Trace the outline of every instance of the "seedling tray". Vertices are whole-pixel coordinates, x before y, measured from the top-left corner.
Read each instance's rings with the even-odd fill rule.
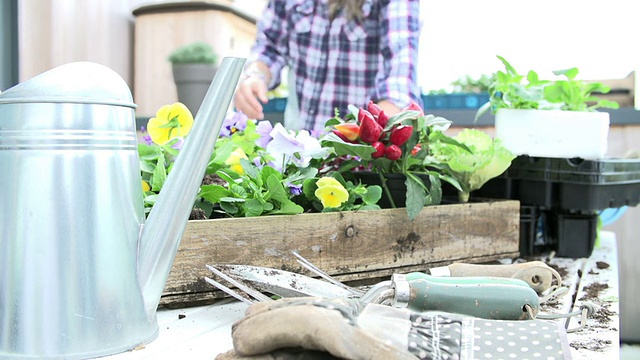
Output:
[[[577,258],[590,256],[597,234],[598,210],[628,206],[637,206],[640,202],[640,159],[614,159],[592,160],[532,157],[526,156],[518,156],[501,176],[493,179],[473,193],[473,197],[519,200],[521,205],[520,224],[520,256],[534,255],[550,249],[556,251],[558,256]]]
[[[474,194],[475,196],[520,200],[521,204],[537,206],[542,209],[556,209],[564,211],[593,211],[624,206],[636,206],[640,201],[640,159],[616,159],[594,160],[546,158],[519,156],[512,163],[508,170],[499,177],[492,180]]]

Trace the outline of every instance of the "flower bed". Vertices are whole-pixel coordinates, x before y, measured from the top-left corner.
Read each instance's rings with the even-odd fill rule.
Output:
[[[202,221],[190,221],[186,228],[165,293],[167,303],[185,303],[211,298],[213,289],[201,280],[207,274],[204,265],[210,263],[231,263],[256,265],[302,271],[290,253],[295,250],[329,272],[346,280],[381,278],[398,271],[425,270],[426,266],[461,260],[475,262],[517,255],[518,247],[519,203],[514,201],[458,204],[442,206],[442,181],[460,191],[462,203],[468,201],[468,194],[507,168],[513,156],[481,131],[468,130],[453,138],[443,134],[452,121],[424,113],[415,103],[396,115],[388,116],[373,102],[366,109],[353,107],[342,117],[338,114],[328,120],[325,134],[286,130],[281,124],[247,119],[243,114],[232,113],[224,121],[194,206]],[[193,122],[192,116],[181,103],[162,107],[148,125],[148,143],[139,146],[146,209],[151,211]],[[401,176],[400,200],[394,200],[386,179],[388,174]],[[370,171],[378,176],[379,183],[367,183],[357,176],[359,171]],[[383,193],[389,203],[380,202]]]

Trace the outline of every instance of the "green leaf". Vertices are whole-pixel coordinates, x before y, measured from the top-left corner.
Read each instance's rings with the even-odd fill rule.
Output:
[[[437,205],[441,203],[442,197],[442,188],[441,183],[439,177],[429,174],[430,188],[425,200],[425,205]]]
[[[162,153],[162,152],[161,148],[156,145],[155,145],[138,144],[138,150],[139,158],[142,160],[156,160]]]
[[[358,208],[360,209],[357,209],[361,211],[364,210],[379,210],[382,208],[378,205],[376,204],[365,204]]]
[[[448,129],[452,123],[453,122],[443,117],[435,116],[431,114],[428,115],[424,116],[424,127],[433,127],[434,129],[435,130],[440,131],[444,131]]]
[[[261,169],[260,173],[260,177],[262,181],[263,184],[267,183],[267,180],[271,177],[275,177],[278,181],[282,180],[282,174],[274,168],[269,166],[266,166]]]
[[[233,172],[228,172],[225,168],[220,170],[215,173],[223,180],[230,184],[236,184],[237,182],[236,180],[238,175],[237,174]]]
[[[156,167],[156,160],[152,161],[142,161],[141,159],[140,164],[140,168],[142,172],[149,173],[153,173]]]
[[[244,176],[252,179],[256,179],[260,177],[260,171],[253,163],[246,159],[241,158],[240,160],[240,164],[245,173]]]
[[[385,127],[383,131],[388,131],[392,129],[395,125],[402,124],[411,124],[411,121],[419,117],[421,112],[413,110],[405,110],[407,111],[402,111],[393,116],[389,117],[388,122]]]
[[[220,200],[221,203],[241,203],[246,202],[246,199],[242,198],[232,197],[222,197]]]
[[[321,139],[321,143],[325,146],[329,146],[333,147],[336,154],[341,155],[350,155],[357,156],[366,161],[372,160],[371,154],[375,152],[375,150],[372,146],[368,145],[348,143],[339,138],[338,136],[330,132]]]
[[[270,212],[270,214],[277,215],[289,215],[300,214],[304,212],[304,209],[300,206],[289,200],[287,201],[282,203],[280,207],[280,209]]]
[[[377,202],[381,199],[382,195],[382,189],[380,186],[376,185],[367,186],[366,191],[362,196],[362,199],[365,204],[377,204]]]
[[[410,220],[413,220],[421,211],[425,204],[426,193],[424,189],[424,184],[420,179],[416,180],[416,176],[411,176],[408,173],[405,181],[406,189],[406,207],[408,216]]]
[[[212,155],[212,159],[210,161],[217,164],[224,164],[226,160],[230,157],[230,155],[235,149],[235,145],[230,141],[219,141],[216,143],[216,147]]]
[[[303,181],[302,188],[304,196],[311,201],[318,200],[316,196],[315,197],[315,192],[317,189],[317,178],[310,178]]]
[[[507,71],[510,75],[518,75],[517,71],[515,69],[506,59],[501,56],[497,56],[498,59],[502,62],[505,67]]]
[[[219,203],[222,198],[229,197],[232,195],[230,191],[223,186],[219,185],[211,184],[213,185],[205,185],[201,186],[200,191],[198,195],[199,196],[212,203]]]
[[[574,67],[574,68],[553,71],[554,74],[557,75],[563,75],[567,77],[570,80],[574,79],[577,75],[579,71],[578,70],[578,69]]]
[[[234,215],[238,213],[240,211],[239,210],[238,206],[233,203],[227,202],[222,202],[219,204],[222,210],[231,215]]]
[[[267,179],[266,185],[269,195],[264,200],[268,200],[272,199],[279,202],[283,203],[289,200],[288,193],[284,186],[280,181],[276,175],[270,175]]]
[[[152,181],[150,185],[152,190],[156,192],[160,192],[162,188],[167,176],[167,172],[165,166],[165,159],[163,154],[161,153],[157,161],[156,167],[153,172]]]
[[[248,199],[243,206],[244,210],[245,217],[249,217],[260,216],[264,211],[263,203],[258,200],[254,199]]]
[[[478,109],[474,118],[474,123],[477,122],[480,117],[481,117],[491,109],[491,102],[489,101],[484,104]]]

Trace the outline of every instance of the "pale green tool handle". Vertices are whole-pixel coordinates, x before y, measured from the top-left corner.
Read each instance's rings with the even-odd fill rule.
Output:
[[[406,279],[410,282],[411,292],[408,308],[417,311],[427,311],[431,310],[463,314],[481,318],[499,320],[522,320],[531,318],[530,313],[526,310],[525,305],[529,306],[534,315],[539,311],[540,304],[538,295],[526,282],[516,279],[492,277],[461,277],[455,278],[437,277],[417,272],[406,274]]]

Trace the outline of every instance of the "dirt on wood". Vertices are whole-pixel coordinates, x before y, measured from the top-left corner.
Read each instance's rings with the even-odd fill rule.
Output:
[[[587,286],[585,286],[583,290],[586,294],[579,299],[581,301],[591,300],[598,299],[600,293],[604,290],[609,288],[608,284],[604,283],[594,283]]]

